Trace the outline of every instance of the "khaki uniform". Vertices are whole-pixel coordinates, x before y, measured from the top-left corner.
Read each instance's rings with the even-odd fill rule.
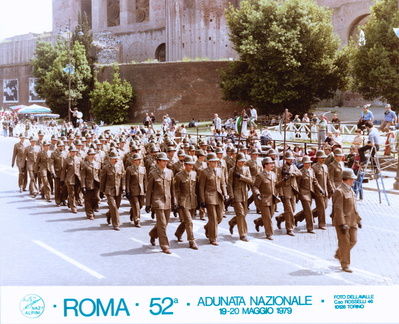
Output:
[[[81,186],[86,189],[84,196],[84,203],[86,215],[88,218],[93,219],[94,217],[94,211],[99,209],[99,201],[100,175],[100,169],[101,171],[100,165],[97,161],[89,162],[91,161],[86,161],[82,163],[81,170],[81,179],[82,181]]]
[[[318,192],[319,194],[321,189],[317,181],[314,170],[310,167],[308,171],[303,167],[300,171],[301,171],[302,175],[300,179],[298,180],[299,184],[299,198],[301,202],[303,210],[300,217],[295,216],[295,222],[300,222],[306,219],[306,227],[308,232],[312,232],[314,228],[313,221],[313,215],[311,207],[312,201],[312,197]]]
[[[40,151],[40,147],[36,145],[34,147],[30,145],[26,148],[25,153],[26,166],[27,172],[29,176],[29,188],[30,194],[35,195],[38,193],[37,180],[37,176],[34,171],[34,167],[37,159],[37,155],[38,155]]]
[[[246,216],[248,212],[248,189],[252,184],[252,179],[249,167],[243,166],[242,168],[236,167],[238,168],[232,167],[229,172],[228,183],[228,194],[231,199],[234,199],[233,207],[236,215],[229,221],[229,225],[233,226],[237,225],[240,238],[245,238],[248,232],[247,224],[246,220]],[[234,177],[234,172],[240,174],[240,178]]]
[[[41,186],[40,190],[42,195],[46,200],[50,201],[51,189],[50,185],[51,175],[51,154],[50,150],[46,151],[43,150],[38,154],[36,162],[34,168],[34,173],[38,174],[41,180]]]
[[[277,222],[281,222],[285,221],[285,227],[288,232],[292,231],[294,227],[294,215],[296,207],[296,202],[299,190],[297,182],[297,178],[301,176],[300,170],[293,164],[284,163],[282,167],[278,171],[278,182],[276,186],[279,190],[278,189],[279,194],[282,198],[283,205],[284,209],[284,213],[276,218]],[[287,181],[283,181],[282,170],[288,171],[291,175]]]
[[[54,196],[56,204],[59,205],[65,201],[68,197],[67,186],[66,188],[65,183],[61,186],[60,181],[62,169],[65,163],[65,160],[67,156],[67,152],[65,151],[61,152],[57,150],[56,150],[51,153],[50,159],[51,157],[51,172],[54,176],[55,174],[54,181]]]
[[[18,186],[20,190],[26,190],[27,182],[27,172],[26,168],[25,151],[26,149],[23,143],[19,142],[14,145],[12,160],[12,167],[14,167],[16,161],[16,164],[18,168],[19,173],[18,178]]]
[[[68,207],[71,208],[72,212],[76,213],[77,211],[76,206],[79,196],[81,188],[81,183],[80,168],[82,161],[78,156],[73,157],[69,156],[65,159],[65,163],[61,172],[60,181],[65,183],[68,193]]]
[[[342,182],[342,174],[343,168],[341,163],[334,160],[333,162],[328,165],[328,172],[329,176],[328,176],[332,186],[332,190],[334,190],[339,187]]]
[[[253,182],[254,182],[257,175],[257,174],[263,170],[261,163],[259,160],[255,160],[251,159],[246,162],[246,165],[249,167],[251,175]],[[252,193],[248,200],[248,208],[252,202],[255,202],[255,207],[256,205],[257,210],[260,209],[258,200],[256,198],[253,193],[254,191],[252,185],[251,188]]]
[[[159,244],[162,250],[168,250],[170,247],[169,241],[166,232],[166,228],[169,221],[171,209],[175,201],[175,196],[173,182],[173,173],[170,169],[166,168],[162,171],[159,167],[155,167],[148,176],[148,182],[146,194],[146,206],[150,206],[153,211],[155,211],[156,219],[156,224],[149,233],[150,237],[154,239],[159,238]]]
[[[212,169],[208,167],[201,172],[199,179],[199,190],[200,202],[205,202],[208,213],[208,223],[204,226],[205,230],[208,235],[210,242],[216,242],[218,231],[218,224],[222,221],[223,217],[223,198],[227,196],[225,182],[224,174],[222,169],[218,168]]]
[[[109,211],[105,214],[107,215],[107,219],[111,219],[112,226],[115,228],[119,228],[120,225],[119,212],[118,210],[121,204],[122,196],[122,191],[125,190],[125,171],[122,163],[119,162],[115,165],[107,164],[102,169],[100,175],[100,192],[102,192],[106,195],[109,208]]]
[[[145,167],[140,166],[130,165],[126,171],[126,191],[129,197],[130,205],[131,205],[130,212],[130,219],[134,222],[135,226],[140,224],[140,211],[144,204],[144,199],[146,192],[147,180],[147,176]]]
[[[178,238],[182,236],[185,230],[186,232],[188,241],[192,244],[195,240],[193,230],[192,216],[194,213],[197,203],[196,187],[197,183],[197,174],[194,170],[189,173],[188,174],[186,170],[182,170],[175,176],[174,183],[175,192],[177,204],[179,207],[179,212],[182,216],[182,221],[176,230],[175,234]]]
[[[356,205],[356,198],[352,189],[343,182],[334,192],[332,199],[333,211],[332,209],[333,224],[336,228],[338,243],[338,248],[336,252],[336,256],[340,261],[342,268],[350,267],[350,250],[353,248],[357,241],[357,227],[361,219],[358,213]],[[345,234],[341,233],[340,225],[349,225],[349,230]]]
[[[316,192],[315,195],[316,209],[318,217],[318,227],[326,227],[326,220],[325,211],[327,207],[328,203],[328,197],[332,192],[332,188],[331,183],[328,176],[328,167],[324,164],[314,163],[311,168],[315,171],[315,175],[317,180],[320,187],[324,192],[324,196],[321,192]]]
[[[272,171],[263,171],[258,173],[255,179],[253,187],[255,196],[256,195],[260,194],[261,198],[259,202],[261,213],[261,217],[255,220],[255,225],[260,226],[265,226],[265,233],[268,237],[274,234],[272,222],[272,218],[274,214],[276,205],[279,201],[277,197],[276,198],[277,193],[276,186],[277,182],[277,178],[276,174]]]

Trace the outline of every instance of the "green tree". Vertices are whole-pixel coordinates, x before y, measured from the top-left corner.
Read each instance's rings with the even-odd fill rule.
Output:
[[[339,49],[340,43],[339,38],[334,34],[331,19],[332,11],[323,7],[319,7],[314,0],[249,0],[241,2],[240,8],[230,7],[226,14],[231,40],[235,49],[240,56],[240,60],[231,63],[227,69],[222,72],[220,85],[223,91],[225,100],[235,101],[243,105],[254,104],[263,112],[272,113],[280,113],[284,108],[288,108],[295,113],[305,112],[314,104],[323,99],[332,98],[337,89],[345,89],[347,82],[348,59]]]
[[[371,100],[380,97],[384,100],[387,100],[395,109],[399,109],[399,38],[394,34],[393,27],[399,27],[399,21],[398,0],[377,0],[375,4],[371,9],[371,14],[369,20],[362,28],[365,38],[363,45],[353,49],[353,59],[351,60],[352,72],[354,80],[353,85],[354,90],[359,92],[363,95],[365,99]]]
[[[122,81],[120,77],[118,65],[114,65],[113,80],[112,84],[106,81],[103,82],[95,81],[94,88],[90,95],[92,107],[91,111],[97,121],[101,120],[108,124],[120,123],[125,122],[128,118],[129,104],[136,96],[136,95],[130,83],[125,80]]]
[[[70,44],[67,39],[60,37],[53,46],[51,43],[39,41],[36,47],[35,56],[31,61],[34,76],[39,79],[36,83],[36,90],[39,95],[46,100],[46,104],[56,113],[58,113],[63,117],[68,116],[68,102],[70,93],[72,107],[77,106],[87,117],[90,107],[89,94],[92,89],[94,84],[93,77],[94,58],[90,56],[91,50],[91,46],[93,39],[89,29],[86,16],[79,15],[79,25],[70,35],[71,39]],[[71,90],[69,93],[69,73],[64,71],[69,63],[69,58],[74,71],[70,74],[71,82]]]

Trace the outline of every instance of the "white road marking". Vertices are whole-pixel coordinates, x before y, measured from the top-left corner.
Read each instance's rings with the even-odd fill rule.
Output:
[[[308,270],[313,271],[319,274],[321,274],[334,279],[339,280],[351,285],[361,285],[354,282],[346,279],[342,277],[341,273],[327,273],[324,271],[331,271],[326,267],[320,272],[321,268],[305,267],[298,264],[290,261],[286,259],[282,259],[262,252],[257,251],[257,247],[259,246],[258,242],[243,242],[239,241],[235,243],[229,243],[238,247],[249,251],[258,255],[272,259],[279,262],[284,263],[299,269],[304,270]],[[326,263],[329,261],[320,259],[322,261]],[[253,241],[258,241],[263,242],[257,239]]]
[[[55,249],[40,241],[36,240],[32,240],[32,242],[33,242],[44,248],[50,252],[60,257],[66,261],[83,270],[87,272],[93,276],[99,279],[103,279],[106,278],[106,277],[85,266],[69,257]]]

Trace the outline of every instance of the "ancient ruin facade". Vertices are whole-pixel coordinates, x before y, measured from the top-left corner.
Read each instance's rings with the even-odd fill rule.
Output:
[[[53,22],[52,31],[44,35],[35,35],[31,34],[10,38],[0,43],[0,81],[18,79],[19,93],[23,93],[28,87],[28,78],[33,76],[25,76],[26,80],[19,80],[18,66],[23,65],[25,70],[33,56],[38,37],[46,41],[55,42],[59,34],[69,25],[70,30],[74,30],[78,23],[79,13],[86,13],[93,32],[98,63],[111,63],[115,61],[126,64],[130,63],[151,62],[173,62],[193,60],[227,60],[237,59],[238,55],[232,48],[226,23],[225,10],[231,5],[238,8],[242,0],[53,0]],[[317,0],[318,4],[332,9],[334,31],[340,38],[343,45],[348,44],[350,37],[356,37],[359,27],[367,21],[373,0]],[[3,87],[0,87],[1,106],[6,107],[10,104],[3,102],[4,92]]]

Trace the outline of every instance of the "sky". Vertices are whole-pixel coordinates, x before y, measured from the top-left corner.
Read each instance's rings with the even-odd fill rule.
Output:
[[[36,33],[48,32],[52,30],[52,0],[0,0],[0,40],[17,35],[27,34],[31,32]]]

